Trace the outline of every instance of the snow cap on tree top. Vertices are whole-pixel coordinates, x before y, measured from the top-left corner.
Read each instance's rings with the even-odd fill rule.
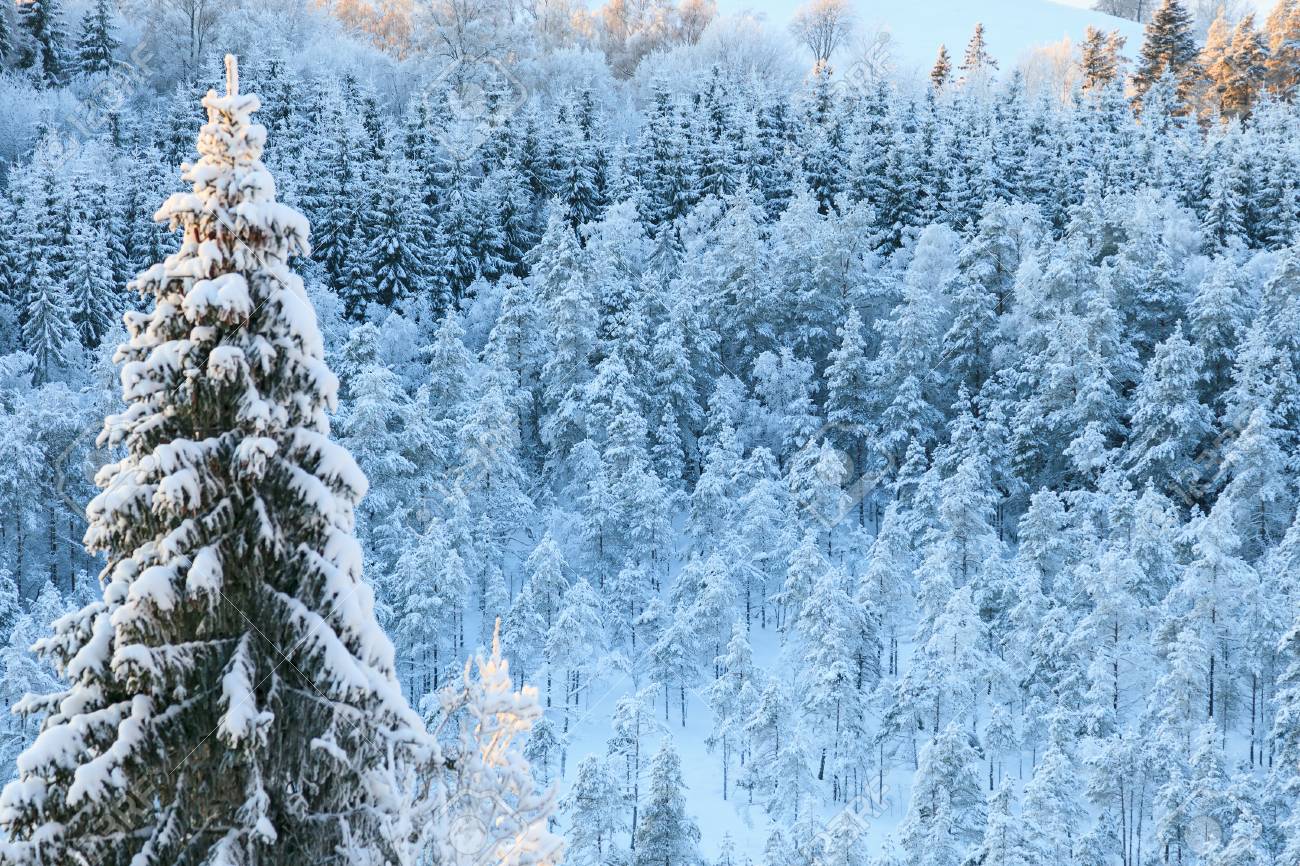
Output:
[[[224,60],[226,75],[226,80],[227,96],[237,96],[239,92],[238,69],[236,55],[230,54],[226,54]]]

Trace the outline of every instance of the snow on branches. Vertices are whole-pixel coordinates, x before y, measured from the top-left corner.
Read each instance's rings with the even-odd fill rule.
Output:
[[[413,858],[409,803],[437,750],[396,683],[393,646],[379,628],[352,527],[367,482],[348,452],[330,442],[326,413],[334,406],[337,381],[325,364],[315,313],[290,262],[308,252],[308,221],[275,198],[275,183],[260,159],[267,132],[250,118],[260,100],[239,92],[235,58],[227,58],[227,94],[208,93],[196,162],[181,167],[192,190],[170,196],[155,217],[182,232],[180,249],[138,275],[132,288],[154,301],[152,310],[126,314],[128,340],[117,351],[126,410],[106,419],[100,442],[125,447],[125,458],[102,469],[88,513],[87,548],[107,555],[102,598],[55,623],[53,636],[37,647],[68,680],[62,691],[25,702],[23,709],[46,715],[41,735],[19,760],[19,777],[0,795],[0,823],[11,837],[0,849],[0,862],[127,864],[319,864],[346,850],[352,863],[406,862]]]
[[[441,862],[463,866],[556,866],[563,854],[563,841],[548,830],[548,820],[555,811],[556,789],[538,793],[529,763],[522,755],[522,740],[544,713],[535,687],[527,686],[515,691],[507,660],[502,656],[499,619],[493,634],[491,654],[466,663],[461,687],[445,689],[439,696],[445,721],[453,719],[460,725],[458,744],[446,753],[449,779],[443,803],[435,810],[436,829],[430,834]]]

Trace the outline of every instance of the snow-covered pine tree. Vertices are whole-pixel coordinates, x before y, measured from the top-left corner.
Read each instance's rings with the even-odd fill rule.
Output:
[[[1275,700],[1277,710],[1272,729],[1276,752],[1268,786],[1283,806],[1283,813],[1279,817],[1288,838],[1286,854],[1290,859],[1300,855],[1300,615],[1298,615],[1280,640],[1276,648],[1281,658],[1281,672],[1278,678]]]
[[[630,807],[631,848],[635,850],[641,800],[640,794],[643,760],[643,741],[646,736],[663,730],[655,717],[653,687],[648,686],[635,693],[619,698],[615,703],[610,722],[614,732],[607,743],[608,754],[613,760],[622,762],[621,785],[626,805]]]
[[[922,749],[906,816],[899,829],[899,842],[910,858],[907,862],[920,863],[929,866],[955,866],[967,862],[967,854],[980,840],[986,819],[985,802],[969,734],[952,722]]]
[[[987,819],[982,842],[971,859],[985,866],[1029,866],[1031,853],[1026,842],[1021,820],[1013,813],[1014,785],[1008,777],[989,799]]]
[[[934,64],[930,73],[930,83],[935,92],[941,92],[951,80],[952,74],[952,65],[951,56],[946,46],[941,44]]]
[[[872,419],[870,400],[871,367],[863,334],[863,324],[857,310],[853,307],[839,333],[839,345],[830,354],[826,371],[826,416],[828,424],[833,425],[836,441],[852,459],[854,471],[860,476],[867,473],[865,462]],[[866,496],[858,498],[858,523],[865,523]]]
[[[1237,786],[1229,792],[1232,805],[1231,816],[1227,826],[1231,828],[1222,844],[1205,851],[1207,866],[1266,866],[1274,860],[1267,836],[1273,835],[1274,828],[1266,824],[1253,806],[1253,798],[1248,796]]]
[[[367,851],[342,860],[346,864],[385,864],[394,862],[491,863],[501,866],[556,866],[564,856],[564,841],[549,830],[555,808],[556,789],[539,792],[521,740],[545,724],[537,690],[529,685],[515,691],[507,662],[502,656],[498,622],[494,630],[490,654],[479,653],[465,665],[461,688],[440,695],[445,720],[461,713],[458,742],[447,750],[453,782],[443,787],[434,786],[429,810],[415,816],[428,822],[418,829],[428,842],[428,859],[370,859]]]
[[[871,609],[857,606],[843,588],[845,581],[838,569],[831,568],[819,576],[793,627],[800,651],[798,680],[802,690],[800,706],[811,737],[820,748],[818,778],[832,781],[832,799],[841,799],[866,749],[867,733],[863,719],[868,715],[867,694],[878,681],[881,650],[878,621]]]
[[[1202,109],[1209,117],[1213,113],[1221,110],[1223,98],[1231,76],[1230,49],[1232,29],[1226,8],[1221,6],[1206,32],[1204,43],[1200,50],[1199,60],[1207,84]]]
[[[964,273],[959,279],[952,303],[954,312],[952,323],[943,339],[943,353],[952,372],[952,391],[963,391],[973,397],[977,397],[994,369],[992,357],[999,343],[997,307],[997,297],[979,280]]]
[[[526,581],[515,596],[512,606],[503,621],[503,627],[517,675],[522,678],[535,665],[540,665],[543,659],[547,628],[538,599],[531,582]]]
[[[1268,52],[1266,67],[1266,83],[1272,93],[1282,99],[1289,100],[1293,96],[1300,77],[1300,17],[1294,0],[1277,0],[1265,23]]]
[[[697,823],[687,814],[680,759],[669,738],[665,738],[651,761],[648,800],[639,820],[634,861],[637,866],[695,866],[699,861],[698,847],[700,832]]]
[[[1230,117],[1243,117],[1248,116],[1264,87],[1267,56],[1267,48],[1264,35],[1255,28],[1255,17],[1253,13],[1243,17],[1234,28],[1227,56],[1228,76],[1222,81],[1221,105],[1224,115]]]
[[[34,359],[35,380],[38,384],[48,381],[70,362],[70,352],[78,341],[76,327],[70,318],[73,312],[65,291],[56,281],[51,271],[50,263],[41,256],[29,262],[30,273],[22,329],[23,347]]]
[[[764,213],[749,196],[737,194],[717,227],[718,237],[712,256],[707,248],[693,247],[686,252],[691,259],[699,258],[704,285],[702,291],[713,297],[713,303],[721,308],[714,318],[719,329],[734,337],[718,347],[730,369],[748,365],[763,351],[776,348],[776,329],[781,318],[779,296],[771,274],[768,251],[763,239]]]
[[[57,0],[26,0],[18,5],[18,20],[23,37],[20,43],[21,55],[18,66],[32,70],[46,85],[55,85],[62,79],[65,65],[64,57],[66,38],[61,19],[61,10]]]
[[[449,542],[446,529],[441,520],[434,519],[422,533],[409,533],[387,579],[391,612],[391,629],[398,643],[399,659],[405,666],[404,681],[415,698],[442,686],[441,676],[458,641],[458,620],[468,586],[461,557]]]
[[[567,742],[570,726],[570,707],[576,710],[582,700],[583,690],[590,688],[605,649],[606,634],[600,600],[586,579],[580,578],[566,590],[547,636],[545,650],[550,672],[564,672],[564,704],[563,739]],[[565,752],[561,754],[561,776],[565,771]]]
[[[706,696],[714,717],[713,729],[705,742],[711,750],[721,746],[723,784],[723,800],[727,799],[730,765],[732,752],[738,750],[744,755],[743,727],[749,713],[758,700],[752,654],[744,624],[735,622],[732,636],[723,654],[719,655],[714,663],[719,675],[707,689]]]
[[[21,609],[16,585],[5,573],[0,589],[9,591],[15,610],[5,630],[7,643],[0,650],[0,699],[12,705],[28,694],[39,691],[53,691],[59,688],[59,683],[50,668],[32,653],[31,648],[36,641],[48,634],[48,621],[66,612],[61,595],[48,581],[26,612]],[[7,768],[15,765],[16,760],[29,746],[40,728],[36,720],[29,718],[14,718],[0,733],[0,758]]]
[[[570,790],[561,804],[562,810],[569,819],[565,827],[567,844],[566,861],[577,866],[598,866],[605,862],[606,848],[613,849],[615,833],[623,829],[625,820],[622,811],[622,793],[610,762],[596,755],[588,755],[579,762]]]
[[[384,363],[379,354],[379,330],[368,323],[354,330],[343,350],[345,365],[347,409],[338,420],[337,433],[341,443],[355,459],[367,477],[367,498],[357,511],[354,532],[364,541],[371,556],[384,557],[389,564],[399,554],[379,542],[380,535],[404,506],[410,505],[416,494],[413,479],[416,467],[411,458],[411,429],[413,425],[413,408],[402,387],[400,377]]]
[[[112,9],[108,0],[96,0],[94,7],[87,13],[82,22],[81,33],[76,46],[75,64],[78,74],[85,75],[111,72],[114,66],[116,53],[120,46],[120,42],[113,33]]]
[[[546,315],[549,332],[541,378],[543,400],[541,438],[551,449],[552,459],[566,455],[580,440],[582,391],[593,374],[591,355],[595,347],[597,326],[593,287],[589,286],[579,261],[581,253],[576,236],[564,217],[563,205],[553,201],[545,233],[530,255],[529,288],[539,297]]]
[[[1175,114],[1183,111],[1199,73],[1198,50],[1192,16],[1179,0],[1164,0],[1146,27],[1144,43],[1139,54],[1138,67],[1133,77],[1132,82],[1140,106],[1146,93],[1167,75],[1175,82],[1177,95],[1174,107]]]
[[[572,449],[569,460],[572,467],[573,480],[568,491],[579,505],[578,538],[583,542],[584,558],[597,580],[597,584],[603,586],[609,572],[614,568],[616,503],[610,486],[606,461],[595,444],[589,439],[585,439]]]
[[[974,31],[968,43],[962,63],[958,69],[963,73],[961,82],[978,80],[998,69],[998,63],[995,57],[989,52],[985,36],[985,25],[981,22],[976,24]]]
[[[544,628],[549,631],[559,614],[562,600],[570,585],[569,580],[565,574],[568,568],[558,544],[548,532],[530,554],[525,562],[526,573],[544,622]]]
[[[508,541],[520,526],[531,525],[534,504],[526,492],[531,485],[522,452],[518,417],[513,402],[514,394],[508,373],[499,367],[489,365],[479,380],[480,395],[464,416],[459,434],[459,451],[461,462],[458,471],[463,492],[480,518],[481,523],[501,543]]]
[[[768,449],[758,448],[753,451],[741,470],[749,489],[740,489],[737,512],[738,522],[724,549],[732,564],[743,600],[745,624],[756,620],[766,628],[771,590],[780,584],[793,537],[794,523],[789,516],[789,487],[782,479],[774,457]]]
[[[1077,785],[1077,769],[1063,742],[1073,733],[1063,728],[1064,718],[1055,717],[1050,721],[1053,728],[1048,748],[1035,768],[1033,777],[1026,785],[1022,803],[1022,813],[1027,849],[1031,854],[1031,863],[1047,866],[1069,861],[1085,812],[1079,799]]]
[[[2,62],[14,51],[15,43],[13,29],[9,19],[9,11],[5,8],[0,8],[0,62]]]
[[[7,864],[86,862],[98,864],[318,864],[339,858],[355,863],[399,860],[412,827],[402,825],[409,771],[430,754],[422,723],[406,703],[395,679],[393,647],[375,622],[372,591],[360,574],[361,552],[352,534],[353,512],[367,485],[349,454],[329,441],[327,415],[337,382],[325,366],[315,316],[289,260],[307,254],[307,222],[299,213],[275,201],[273,181],[260,162],[265,130],[250,121],[258,97],[239,93],[235,60],[229,57],[226,95],[208,94],[198,162],[184,172],[194,191],[170,197],[158,215],[184,230],[180,251],[140,274],[133,287],[157,301],[153,311],[128,315],[129,341],[119,349],[127,411],[107,418],[102,441],[125,446],[126,456],[98,476],[104,490],[88,507],[87,548],[107,554],[103,598],[57,621],[54,636],[38,645],[67,680],[67,688],[22,702],[21,710],[46,716],[41,735],[19,760],[20,777],[4,789],[1,822],[9,835],[0,857]]]
[[[1119,54],[1125,43],[1124,37],[1116,31],[1107,34],[1090,25],[1085,31],[1085,35],[1081,45],[1082,54],[1080,64],[1082,75],[1080,89],[1086,92],[1098,92],[1110,86],[1119,77],[1121,61]]]
[[[1214,395],[1221,401],[1227,397],[1235,360],[1253,314],[1253,299],[1238,269],[1229,256],[1220,256],[1212,260],[1189,306],[1188,334],[1204,355],[1204,391],[1207,396]]]
[[[1186,497],[1199,495],[1200,467],[1195,460],[1212,427],[1213,415],[1197,398],[1197,382],[1202,374],[1205,359],[1199,348],[1187,341],[1179,324],[1171,336],[1156,347],[1135,394],[1128,450],[1128,466],[1135,484],[1155,483],[1165,490]]]

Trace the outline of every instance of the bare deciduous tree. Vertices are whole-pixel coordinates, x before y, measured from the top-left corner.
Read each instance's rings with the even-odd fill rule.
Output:
[[[611,68],[618,77],[627,78],[631,76],[642,59],[651,52],[673,41],[677,26],[677,11],[670,0],[609,0],[598,10],[601,29],[601,44]]]
[[[489,60],[500,62],[509,56],[510,46],[509,11],[504,3],[494,0],[435,0],[425,6],[421,18],[422,41],[426,42],[429,51],[444,62],[472,69]]]
[[[854,62],[846,74],[855,86],[862,87],[872,86],[891,75],[895,68],[894,42],[890,30],[883,23],[877,22],[862,30],[849,49]]]
[[[705,30],[716,16],[717,12],[717,5],[715,0],[681,0],[677,10],[677,31],[678,39],[683,43],[693,45],[698,43]]]
[[[520,5],[524,18],[528,22],[538,41],[539,47],[546,51],[554,51],[575,46],[591,38],[594,30],[594,16],[584,5],[574,0],[525,0]]]
[[[792,61],[790,46],[784,32],[774,31],[766,27],[762,19],[751,13],[724,16],[712,23],[701,41],[701,56],[707,66],[717,65],[721,69],[739,78],[749,77],[771,83],[775,87],[795,88],[802,75],[802,69]]]
[[[1250,0],[1185,0],[1185,4],[1196,20],[1198,36],[1204,37],[1215,18],[1222,12],[1229,22],[1235,23],[1251,10]],[[1145,23],[1159,4],[1157,0],[1097,0],[1094,6],[1095,10],[1122,18]]]
[[[229,15],[238,3],[223,3],[218,0],[138,0],[127,5],[128,10],[145,23],[147,40],[160,47],[160,57],[164,50],[173,51],[185,58],[183,73],[187,78],[202,68],[202,61],[208,48],[209,39],[221,16]]]
[[[847,0],[811,0],[798,9],[790,26],[792,34],[804,44],[813,54],[816,66],[820,67],[829,61],[835,50],[846,41],[853,28],[853,17]]]
[[[1243,19],[1251,10],[1250,0],[1193,0],[1188,5],[1194,16],[1198,36],[1204,38],[1215,19],[1221,14],[1229,24],[1235,25]]]

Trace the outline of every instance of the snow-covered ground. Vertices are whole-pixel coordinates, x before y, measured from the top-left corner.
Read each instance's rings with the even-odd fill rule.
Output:
[[[727,800],[723,799],[721,753],[706,746],[713,724],[713,714],[699,689],[688,690],[686,725],[682,724],[678,694],[674,688],[670,697],[666,721],[663,692],[656,692],[655,718],[660,728],[645,735],[642,747],[646,755],[654,753],[664,736],[670,739],[681,758],[688,812],[701,829],[701,852],[711,861],[720,855],[728,838],[738,859],[761,863],[772,824],[759,803],[750,804],[748,793],[735,784],[741,768],[733,754]],[[557,760],[550,768],[550,783],[558,786],[562,798],[573,781],[578,763],[588,755],[603,756],[613,731],[610,725],[616,703],[647,685],[644,676],[639,683],[624,675],[610,675],[596,681],[577,710],[571,708],[569,742],[563,777]],[[882,810],[873,811],[874,803],[862,802],[853,804],[866,821],[858,841],[871,852],[878,852],[905,815],[910,792],[910,767],[903,767],[886,775]],[[755,623],[750,633],[755,666],[772,672],[780,668],[781,634],[770,622],[765,630]],[[563,724],[563,691],[559,680],[553,682],[553,706],[547,714],[558,731]],[[822,818],[828,822],[846,806],[823,807]],[[905,660],[911,656],[910,640],[900,644],[901,657]],[[1011,758],[1006,772],[1014,772],[1015,762]],[[537,683],[541,690],[545,703],[545,684]]]

